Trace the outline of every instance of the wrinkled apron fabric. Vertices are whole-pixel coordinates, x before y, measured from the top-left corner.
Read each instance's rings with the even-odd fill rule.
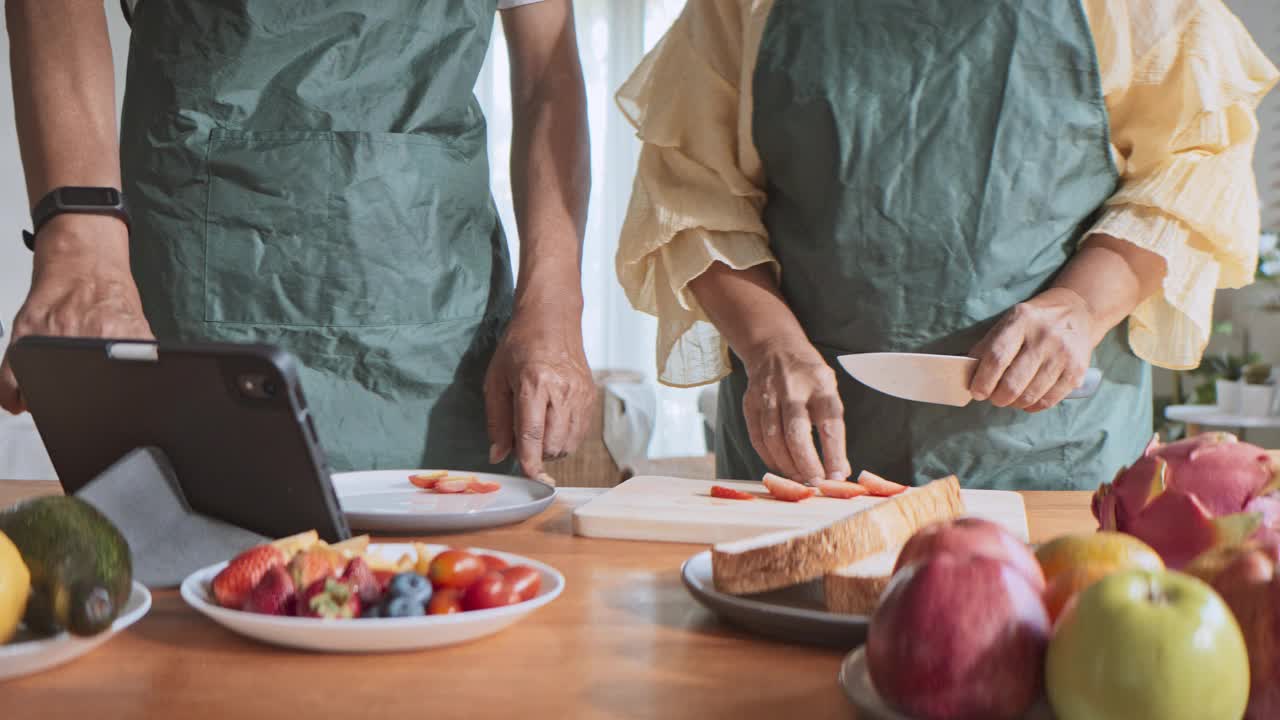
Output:
[[[497,0],[386,0],[220,1],[145,0],[135,8],[122,127],[124,185],[134,208],[132,263],[148,319],[161,339],[273,343],[295,354],[322,443],[335,469],[440,467],[490,469],[482,397],[483,376],[511,309],[511,266],[489,186],[485,122],[473,90],[491,35]]]
[[[782,291],[813,342],[840,377],[851,465],[915,484],[953,473],[968,487],[1015,489],[1092,489],[1140,454],[1152,428],[1149,368],[1129,350],[1122,327],[1106,336],[1091,361],[1104,374],[1104,384],[1092,399],[1067,401],[1038,415],[976,402],[963,409],[902,401],[864,387],[840,369],[834,358],[845,353],[892,351],[966,354],[1008,309],[1045,289],[1071,256],[1090,221],[1117,185],[1093,39],[1081,5],[1054,0],[788,0],[774,4],[755,71],[754,133],[768,179],[765,221],[782,270]],[[740,407],[748,379],[735,358],[735,371],[722,384],[718,441],[719,471],[723,477],[758,478],[766,468],[751,447]]]

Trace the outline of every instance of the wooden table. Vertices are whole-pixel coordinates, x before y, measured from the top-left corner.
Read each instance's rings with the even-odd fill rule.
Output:
[[[792,718],[814,720],[854,716],[835,681],[842,653],[760,640],[721,625],[685,592],[678,575],[681,563],[701,548],[690,545],[584,539],[572,536],[570,511],[600,491],[564,490],[560,501],[541,516],[511,528],[454,537],[452,541],[530,555],[562,570],[568,582],[563,596],[525,621],[493,637],[457,647],[414,653],[357,657],[311,654],[277,649],[240,638],[194,613],[174,591],[156,592],[152,610],[142,621],[90,655],[48,672],[0,684],[0,718],[148,719],[267,718],[274,720],[428,718],[547,718],[573,720],[596,718]],[[1025,493],[1033,541],[1094,527],[1087,493]],[[57,491],[50,483],[0,482],[0,508],[24,496]]]

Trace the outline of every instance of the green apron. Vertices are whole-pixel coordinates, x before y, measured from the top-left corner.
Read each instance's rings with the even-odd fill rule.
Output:
[[[1130,351],[1120,329],[1107,336],[1091,359],[1106,379],[1094,399],[1068,401],[1037,415],[976,402],[963,409],[898,400],[856,383],[834,361],[839,354],[879,351],[966,354],[1007,310],[1043,290],[1071,256],[1084,229],[1117,185],[1117,175],[1109,150],[1108,121],[1091,33],[1082,8],[1076,0],[779,0],[772,9],[754,73],[754,133],[768,179],[765,222],[782,269],[782,291],[811,339],[840,377],[851,465],[915,484],[955,472],[967,487],[1019,489],[1092,489],[1140,454],[1152,428],[1149,368]],[[718,440],[719,471],[723,477],[758,478],[767,469],[751,447],[740,407],[748,378],[735,358],[735,371],[723,382]]]
[[[485,121],[473,91],[491,36],[497,0],[227,0],[221,1],[143,0],[134,12],[122,130],[123,184],[133,206],[132,263],[148,319],[160,339],[273,343],[296,355],[320,439],[335,469],[439,467],[510,470],[490,467],[482,395],[483,376],[510,313],[512,290],[510,260],[489,187]]]

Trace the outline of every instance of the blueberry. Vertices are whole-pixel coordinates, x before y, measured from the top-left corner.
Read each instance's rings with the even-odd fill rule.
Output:
[[[385,616],[389,618],[410,617],[423,616],[425,613],[423,603],[410,597],[402,596],[393,596],[387,602],[383,611]]]
[[[365,607],[361,613],[361,617],[364,618],[374,619],[384,617],[384,607],[379,603],[374,603]]]
[[[426,578],[414,572],[404,572],[393,577],[388,587],[387,593],[389,597],[402,597],[410,599],[422,604],[428,602],[432,594],[432,586]]]

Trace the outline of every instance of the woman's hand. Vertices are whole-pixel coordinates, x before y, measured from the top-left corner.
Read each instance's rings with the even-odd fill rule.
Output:
[[[748,378],[748,386],[743,402],[743,409],[752,445],[767,465],[789,478],[804,482],[826,479],[845,480],[852,473],[847,458],[843,406],[837,391],[836,375],[813,346],[802,337],[771,340],[746,353],[743,358]],[[821,456],[813,440],[815,428],[821,441]]]
[[[999,407],[1013,407],[1031,412],[1038,412],[1055,406],[1083,382],[1095,342],[1094,319],[1089,305],[1081,295],[1067,288],[1056,287],[1016,306],[1004,316],[970,354],[980,361],[969,388],[975,400],[987,400]]]

